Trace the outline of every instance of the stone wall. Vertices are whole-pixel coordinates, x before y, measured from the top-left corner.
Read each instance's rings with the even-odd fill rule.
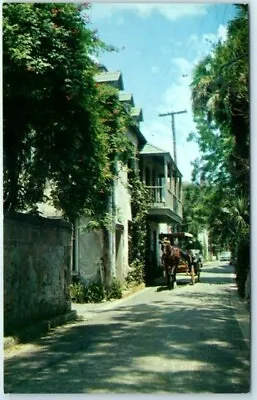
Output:
[[[12,334],[28,325],[69,311],[71,307],[69,293],[71,258],[71,225],[61,220],[51,219],[23,214],[6,213],[4,217],[4,319],[5,335]]]
[[[85,228],[88,222],[88,218],[81,218],[79,222],[78,239],[78,271],[82,282],[92,281],[101,279],[101,269],[103,265],[103,251],[104,253],[103,235],[101,230],[97,230],[87,231]]]

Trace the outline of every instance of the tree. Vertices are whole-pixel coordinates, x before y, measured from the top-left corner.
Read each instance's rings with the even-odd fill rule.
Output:
[[[94,206],[97,210],[110,176],[110,163],[108,157],[108,133],[99,116],[99,101],[98,90],[95,84],[94,77],[96,70],[92,56],[107,48],[97,37],[95,32],[87,28],[86,13],[88,5],[80,6],[70,3],[33,3],[3,4],[3,104],[4,130],[3,134],[4,156],[4,205],[7,210],[33,209],[37,202],[43,201],[46,182],[51,186],[51,197],[55,206],[59,208],[72,220],[81,213],[95,213]]]
[[[248,9],[246,5],[238,5],[238,14],[235,19],[231,21],[228,27],[228,40],[224,43],[219,43],[214,49],[212,54],[204,59],[196,68],[194,72],[192,85],[192,95],[194,116],[199,134],[194,136],[200,146],[201,151],[205,153],[202,159],[203,168],[207,169],[210,175],[215,174],[221,169],[223,176],[218,176],[219,181],[226,174],[226,181],[236,185],[239,191],[244,191],[248,196],[249,190],[249,116],[248,63],[248,35],[249,31],[248,22]]]
[[[118,177],[120,164],[135,164],[137,150],[129,138],[128,127],[133,128],[133,120],[120,102],[118,90],[107,85],[96,83],[94,78],[98,70],[93,56],[104,50],[113,50],[113,46],[107,46],[97,37],[96,32],[88,29],[87,13],[88,5],[41,3],[3,4],[4,125],[4,187],[5,209],[16,211],[23,210],[36,211],[38,203],[47,199],[73,223],[77,217],[84,216],[88,217],[87,229],[94,228],[102,228],[106,255],[110,244],[110,223],[116,210],[111,207],[112,191],[114,180]],[[142,280],[144,271],[144,256],[143,252],[146,234],[146,200],[142,201],[145,191],[135,175],[132,183],[133,245],[130,262],[136,270],[133,279]],[[104,259],[105,267],[108,272],[108,254]],[[50,186],[50,195],[46,198],[46,185]],[[112,284],[106,273],[106,287]]]
[[[247,5],[237,5],[238,14],[229,24],[227,40],[214,46],[212,53],[198,64],[194,71],[192,85],[192,98],[194,117],[198,132],[189,136],[189,140],[197,140],[202,155],[194,164],[193,180],[198,183],[204,179],[206,189],[203,204],[208,211],[207,220],[213,238],[218,246],[230,246],[237,255],[237,271],[240,283],[239,287],[240,291],[246,276],[245,272],[249,267],[249,128],[249,115],[248,64],[249,46],[248,39],[249,33]]]
[[[206,217],[206,213],[203,202],[203,197],[205,193],[205,187],[198,185],[194,183],[185,183],[182,188],[183,194],[183,221],[184,229],[182,230],[188,231],[197,237],[198,233],[200,233],[206,226],[207,222]]]

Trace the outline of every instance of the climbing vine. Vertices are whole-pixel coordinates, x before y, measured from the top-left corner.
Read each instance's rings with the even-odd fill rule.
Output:
[[[105,150],[105,138],[97,122],[96,105],[96,91],[94,78],[95,64],[92,58],[106,47],[89,27],[86,18],[87,4],[80,6],[70,3],[4,3],[3,8],[3,100],[4,200],[5,209],[14,211],[35,209],[38,202],[44,201],[46,183],[50,188],[49,196],[54,205],[62,211],[64,215],[72,220],[86,209],[93,210],[96,197],[105,180],[105,173],[107,161]]]
[[[4,205],[5,209],[16,211],[24,210],[37,212],[37,204],[46,200],[72,221],[83,215],[89,216],[92,221],[99,221],[106,224],[108,199],[115,170],[116,159],[127,160],[130,146],[124,133],[124,128],[129,117],[118,102],[118,91],[105,85],[97,85],[94,78],[97,70],[93,57],[98,55],[100,51],[114,50],[99,39],[95,31],[90,29],[87,13],[88,3],[81,5],[73,3],[4,3],[3,8],[3,112]],[[45,190],[49,186],[48,198]]]
[[[129,182],[131,189],[131,198],[132,220],[131,228],[130,232],[131,240],[130,238],[129,259],[130,271],[127,277],[127,282],[133,281],[137,283],[143,282],[145,278],[145,257],[147,241],[147,216],[149,208],[149,194],[147,189],[136,171],[131,174]]]
[[[106,84],[100,84],[96,83],[97,96],[96,105],[96,120],[100,131],[104,140],[104,157],[106,157],[106,161],[102,184],[95,199],[95,206],[93,212],[86,212],[90,219],[87,227],[99,228],[110,225],[111,221],[110,211],[108,206],[114,179],[119,175],[118,161],[125,165],[130,163],[134,156],[135,148],[133,144],[129,139],[126,132],[128,127],[133,124],[132,118],[123,107],[119,100],[118,90]]]

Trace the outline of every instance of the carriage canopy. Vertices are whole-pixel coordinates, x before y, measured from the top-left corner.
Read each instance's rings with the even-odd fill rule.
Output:
[[[183,249],[197,249],[201,250],[198,240],[190,233],[188,232],[175,232],[171,233],[160,233],[159,235],[159,239],[161,243],[165,237],[169,240],[173,240],[176,245]]]

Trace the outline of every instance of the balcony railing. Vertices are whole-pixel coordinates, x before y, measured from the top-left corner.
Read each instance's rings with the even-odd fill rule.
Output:
[[[152,208],[168,208],[172,210],[173,212],[182,217],[182,204],[180,200],[174,195],[172,193],[166,186],[147,186],[147,188],[149,192],[149,199],[151,203]]]
[[[180,200],[175,196],[173,194],[173,211],[178,215],[181,217],[182,217],[182,204],[181,200]]]

